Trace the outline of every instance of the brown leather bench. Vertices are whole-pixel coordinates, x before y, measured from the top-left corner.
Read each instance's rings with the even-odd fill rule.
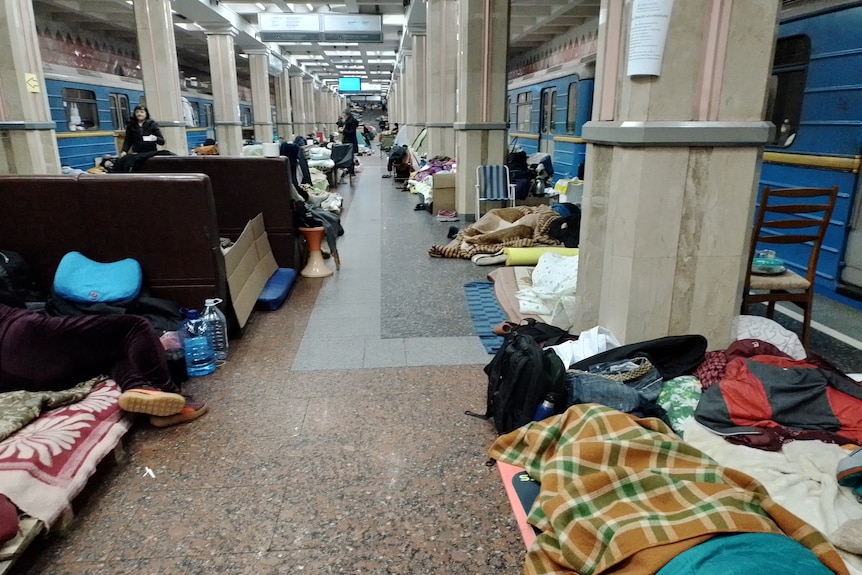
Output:
[[[97,261],[108,262],[130,257],[139,261],[151,295],[172,300],[181,306],[201,309],[206,298],[218,297],[229,302],[224,261],[220,246],[214,203],[209,179],[202,175],[142,175],[136,174],[94,175],[85,174],[76,176],[32,175],[0,175],[0,247],[20,253],[30,265],[39,288],[45,290],[50,288],[56,268],[63,255],[70,251],[78,251]]]
[[[270,245],[279,267],[301,269],[305,262],[305,251],[304,242],[297,232],[294,221],[294,210],[290,186],[290,165],[287,158],[234,157],[218,156],[156,156],[143,163],[140,172],[153,173],[201,173],[210,176],[220,235],[235,241],[249,221],[262,212]]]

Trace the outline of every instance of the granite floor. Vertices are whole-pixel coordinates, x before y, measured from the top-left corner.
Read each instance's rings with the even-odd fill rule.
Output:
[[[213,375],[191,381],[185,389],[210,403],[211,412],[196,422],[159,431],[142,424],[129,435],[126,460],[93,480],[72,527],[34,547],[17,570],[26,575],[128,575],[332,573],[393,574],[520,574],[524,549],[496,471],[485,466],[487,448],[495,436],[491,425],[463,414],[466,409],[481,411],[484,407],[486,379],[481,369],[489,359],[472,330],[463,293],[464,282],[484,279],[488,270],[465,261],[430,259],[426,253],[431,244],[444,243],[450,223],[439,223],[425,211],[413,211],[417,197],[397,190],[390,179],[382,179],[384,161],[374,156],[363,158],[364,171],[338,189],[345,199],[345,236],[338,241],[343,268],[328,279],[300,279],[283,309],[253,314],[243,338],[231,342],[229,361]],[[862,371],[862,351],[817,331],[814,349],[849,371]],[[828,308],[838,319],[859,326],[857,311]]]

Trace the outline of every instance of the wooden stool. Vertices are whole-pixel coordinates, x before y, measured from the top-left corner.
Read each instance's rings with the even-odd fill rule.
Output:
[[[301,270],[300,275],[307,277],[327,277],[334,273],[326,264],[323,258],[320,248],[322,239],[325,231],[325,227],[306,228],[300,227],[299,230],[307,241],[309,253],[307,265]]]

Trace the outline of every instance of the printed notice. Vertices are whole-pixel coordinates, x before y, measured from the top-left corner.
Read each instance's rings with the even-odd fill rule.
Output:
[[[672,7],[674,0],[634,0],[632,9],[627,68],[627,76],[647,75],[660,76],[664,49],[666,41]]]

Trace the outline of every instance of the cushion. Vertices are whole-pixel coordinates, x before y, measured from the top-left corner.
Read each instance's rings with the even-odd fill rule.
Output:
[[[278,268],[268,280],[257,300],[256,309],[272,311],[279,309],[284,303],[297,276],[296,270],[288,268]]]
[[[750,288],[754,290],[804,290],[809,288],[810,282],[805,278],[791,271],[786,271],[777,275],[760,275],[752,274],[750,278]]]
[[[807,354],[797,335],[771,319],[759,316],[740,315],[734,318],[732,328],[732,336],[734,340],[755,339],[770,343],[794,359],[805,359]]]
[[[69,301],[84,303],[109,302],[116,302],[130,299],[138,296],[142,286],[142,272],[140,264],[135,260],[130,258],[108,263],[102,263],[91,260],[79,252],[74,251],[65,254],[58,265],[54,279],[54,290],[58,296]]]

